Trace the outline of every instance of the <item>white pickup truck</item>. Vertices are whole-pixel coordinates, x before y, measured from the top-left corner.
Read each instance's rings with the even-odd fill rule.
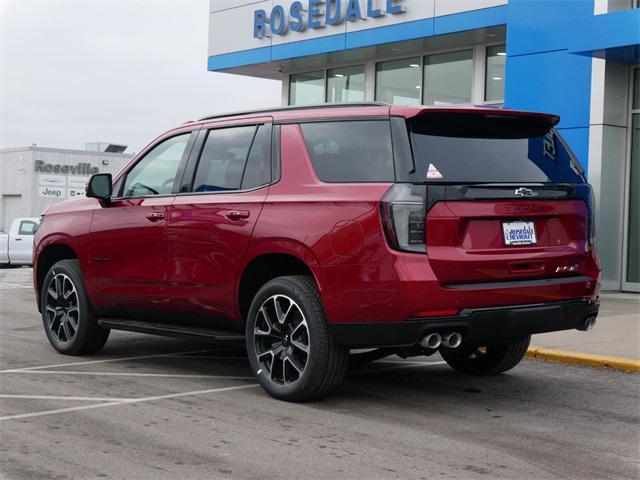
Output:
[[[0,232],[0,266],[11,265],[32,265],[34,235],[39,225],[39,218],[18,218],[12,221],[9,233]]]

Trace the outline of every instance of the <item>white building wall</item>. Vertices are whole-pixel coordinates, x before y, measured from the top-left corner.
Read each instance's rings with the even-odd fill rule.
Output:
[[[0,230],[7,231],[12,221],[17,217],[39,217],[48,206],[73,198],[77,195],[84,195],[84,187],[93,169],[97,169],[101,173],[117,173],[130,159],[132,155],[76,150],[52,149],[40,147],[29,147],[0,150]],[[43,162],[49,171],[36,171],[37,162]],[[84,165],[80,170],[78,165]]]
[[[390,15],[351,22],[343,22],[338,25],[331,25],[316,29],[307,29],[303,32],[289,32],[284,35],[274,35],[263,38],[254,38],[253,33],[254,10],[262,9],[269,13],[275,5],[283,6],[288,15],[289,8],[294,0],[210,0],[209,56],[218,55],[283,44],[320,37],[324,37],[419,20],[499,6],[508,4],[508,0],[395,0],[394,4],[407,8],[405,13]],[[387,0],[374,0],[373,6],[384,11]],[[359,0],[361,12],[366,16],[367,8],[367,0]],[[347,0],[342,0],[341,5],[344,18],[347,6]],[[303,5],[308,6],[308,0],[302,0]],[[304,12],[305,18],[308,12]]]
[[[589,143],[589,182],[593,185],[596,207],[596,233],[598,241],[598,254],[603,266],[602,289],[607,290],[618,290],[622,288],[624,231],[628,152],[628,117],[630,70],[627,65],[593,58],[592,66]],[[627,0],[596,0],[594,7],[594,14],[603,14],[629,5]]]

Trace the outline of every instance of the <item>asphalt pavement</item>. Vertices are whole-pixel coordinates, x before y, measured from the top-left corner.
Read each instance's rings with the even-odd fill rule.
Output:
[[[454,373],[438,356],[406,360],[394,357],[351,372],[332,396],[312,403],[292,404],[273,400],[256,385],[241,345],[204,343],[112,331],[107,347],[93,357],[70,357],[57,354],[47,343],[30,286],[30,269],[0,270],[0,477],[10,479],[188,479],[205,478],[262,479],[278,478],[413,479],[525,478],[548,479],[640,479],[640,377],[635,374],[526,359],[509,374],[485,379]]]

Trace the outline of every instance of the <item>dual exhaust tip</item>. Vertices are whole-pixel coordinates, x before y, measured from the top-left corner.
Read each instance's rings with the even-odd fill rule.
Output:
[[[577,329],[577,330],[584,331],[590,331],[594,329],[596,324],[596,316],[591,316],[587,318],[583,321],[583,322]]]
[[[437,333],[431,333],[424,336],[419,343],[420,347],[431,349],[437,349],[441,347],[450,348],[458,348],[462,343],[462,335],[458,332],[448,332],[443,334]]]
[[[462,343],[462,335],[458,332],[448,332],[443,334],[437,333],[430,333],[426,335],[420,340],[419,345],[424,348],[436,350],[441,347],[454,349],[459,347]],[[596,316],[590,316],[584,320],[582,324],[578,328],[578,330],[585,331],[589,331],[593,330],[596,324]]]

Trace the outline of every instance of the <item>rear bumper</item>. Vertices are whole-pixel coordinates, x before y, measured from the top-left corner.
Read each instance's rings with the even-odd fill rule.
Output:
[[[532,334],[580,328],[587,318],[598,316],[599,301],[579,300],[492,308],[467,309],[461,311],[459,315],[446,317],[412,319],[400,322],[374,323],[344,323],[331,325],[334,336],[339,344],[357,348],[408,346],[416,345],[425,334],[429,333],[455,330],[463,334],[463,344],[477,346],[507,342]]]

